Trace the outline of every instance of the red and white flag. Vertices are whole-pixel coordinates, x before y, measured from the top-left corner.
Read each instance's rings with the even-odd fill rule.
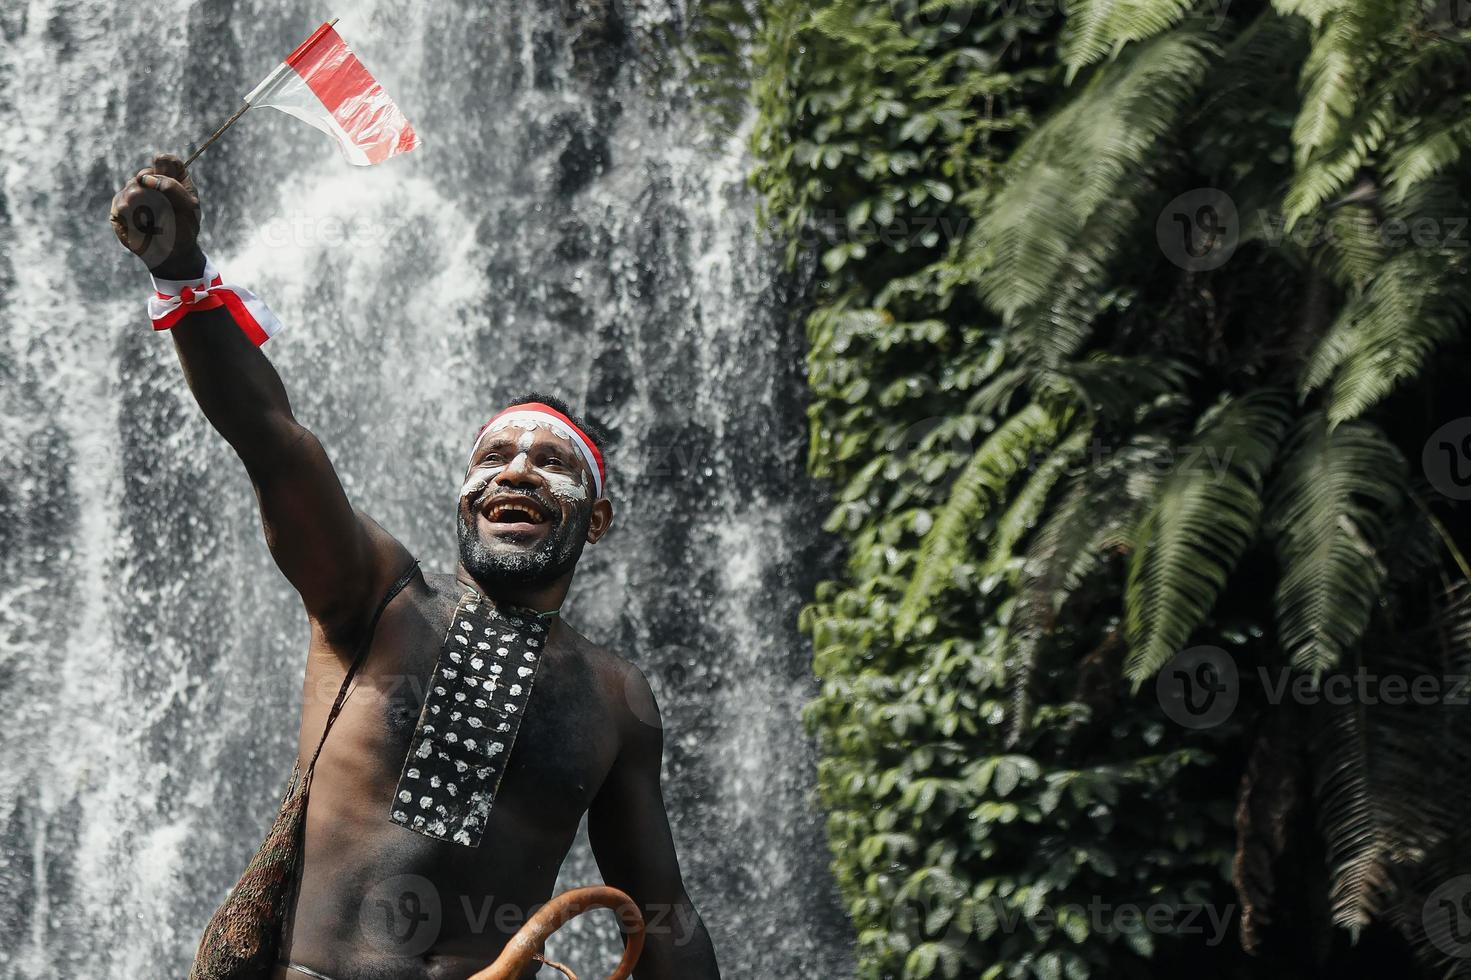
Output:
[[[331,23],[324,23],[243,100],[250,106],[268,106],[290,114],[334,137],[349,163],[366,167],[417,147],[420,143],[409,121],[336,32]]]

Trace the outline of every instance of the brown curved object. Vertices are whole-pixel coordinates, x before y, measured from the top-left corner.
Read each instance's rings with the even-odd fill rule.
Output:
[[[626,893],[604,885],[575,889],[555,897],[533,915],[508,943],[498,958],[487,968],[471,976],[468,980],[519,980],[523,972],[534,962],[542,962],[541,953],[547,939],[564,924],[584,912],[599,908],[613,909],[619,917],[626,940],[623,958],[608,980],[625,980],[630,977],[642,951],[645,933],[645,924],[640,909]],[[559,965],[548,963],[555,967],[571,974]]]

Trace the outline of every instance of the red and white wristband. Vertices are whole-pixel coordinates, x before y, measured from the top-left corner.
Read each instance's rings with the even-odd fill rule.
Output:
[[[148,301],[148,314],[155,330],[169,330],[189,312],[223,307],[239,328],[254,345],[259,346],[279,331],[282,325],[266,304],[245,288],[225,284],[217,270],[206,256],[203,276],[196,279],[176,280],[153,278],[154,294]]]

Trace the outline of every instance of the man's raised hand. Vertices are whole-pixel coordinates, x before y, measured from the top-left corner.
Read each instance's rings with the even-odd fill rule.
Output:
[[[203,275],[204,259],[198,240],[202,213],[197,193],[181,159],[173,154],[155,155],[152,165],[139,171],[114,197],[111,205],[110,222],[120,242],[141,259],[155,276],[166,279],[189,279]]]

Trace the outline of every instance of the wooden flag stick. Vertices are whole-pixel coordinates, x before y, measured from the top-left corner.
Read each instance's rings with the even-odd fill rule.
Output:
[[[201,145],[183,162],[186,170],[204,151],[214,143],[235,123],[241,118],[246,111],[252,107],[250,102],[246,102],[232,115]],[[331,29],[338,22],[339,18],[335,17],[327,23],[326,27]]]
[[[210,146],[215,142],[251,107],[247,101],[220,127],[184,161],[185,170]]]

